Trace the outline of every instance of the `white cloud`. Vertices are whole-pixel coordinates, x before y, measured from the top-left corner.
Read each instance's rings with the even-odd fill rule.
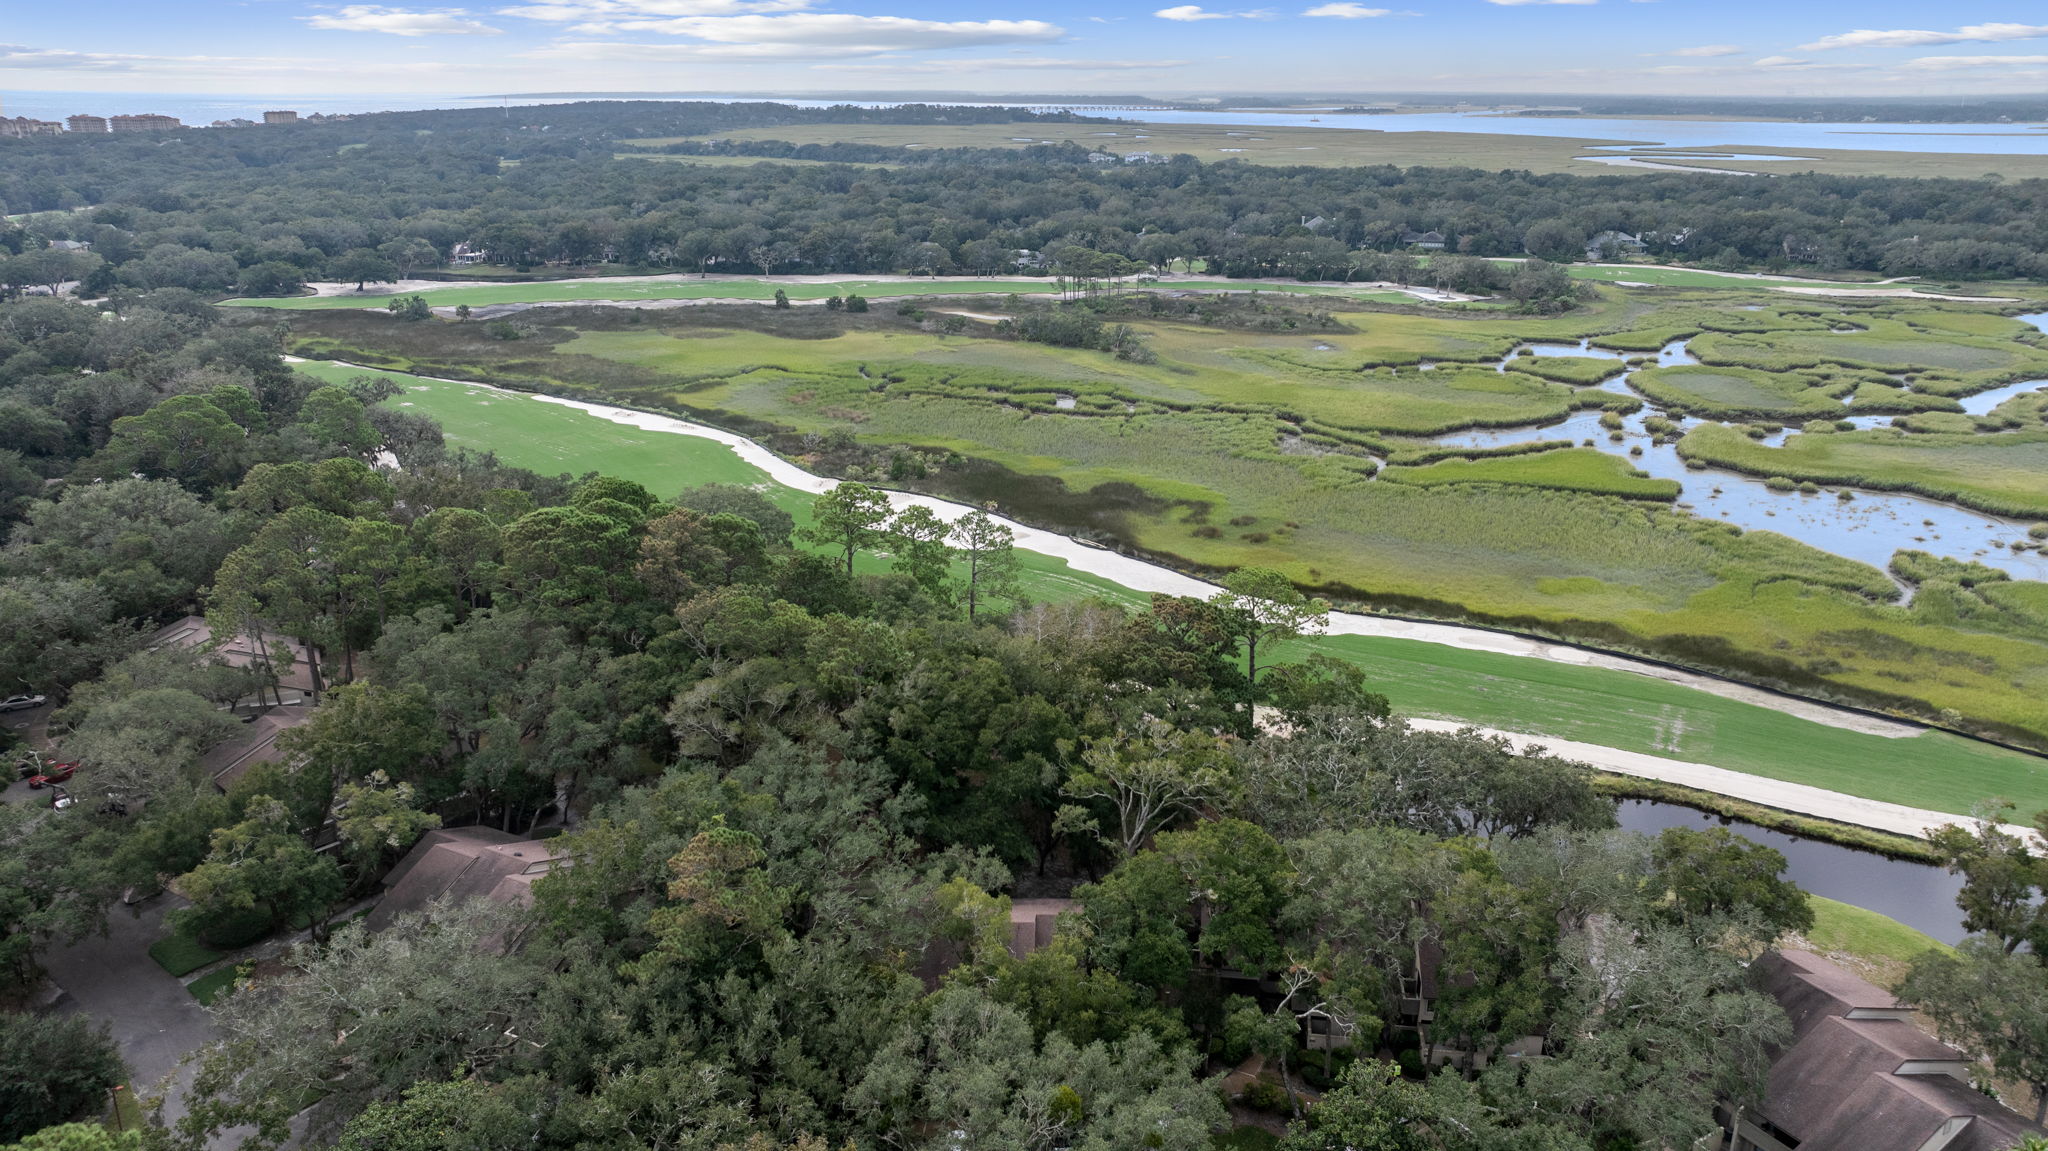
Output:
[[[322,14],[301,18],[314,29],[377,32],[406,37],[438,35],[499,35],[502,30],[472,19],[466,11],[459,9],[420,11],[392,8],[379,5],[348,5],[331,14]]]
[[[1962,27],[1950,32],[1923,30],[1860,30],[1824,37],[1820,40],[1800,46],[1805,50],[1822,50],[1851,47],[1925,46],[1971,42],[1998,42],[2048,37],[2048,25],[2028,25],[2013,23],[1986,23]]]
[[[1383,17],[1391,14],[1391,9],[1367,7],[1361,4],[1345,0],[1345,2],[1326,3],[1309,9],[1301,14],[1306,17],[1318,17],[1348,19],[1358,19]]]
[[[1732,45],[1705,45],[1674,50],[1668,54],[1676,57],[1699,58],[1721,57],[1739,54],[1744,51],[1741,47]]]
[[[2048,55],[2031,55],[2027,56],[1937,56],[1917,58],[1904,63],[1905,68],[1921,71],[1946,71],[2011,67],[2037,68],[2048,65]]]
[[[548,59],[657,61],[699,59],[841,59],[910,51],[1053,42],[1065,38],[1064,28],[1036,20],[939,21],[824,13],[794,13],[780,16],[684,17],[666,20],[623,20],[587,29],[591,31],[650,32],[687,38],[700,43],[656,44],[565,42],[528,54],[529,58]]]
[[[1186,60],[1102,60],[1047,57],[999,57],[984,59],[955,59],[919,62],[827,63],[813,65],[813,70],[865,74],[965,74],[1004,70],[1136,71],[1181,68],[1191,64]]]
[[[0,68],[100,71],[130,71],[152,57],[99,53],[84,53],[65,50],[32,48],[24,45],[0,44]]]
[[[1811,65],[1811,61],[1780,55],[1774,55],[1761,58],[1754,61],[1754,66],[1762,68],[1775,68],[1802,67]]]
[[[1207,11],[1197,5],[1180,5],[1157,10],[1152,14],[1156,17],[1172,21],[1189,22],[1232,18],[1232,14]]]
[[[813,7],[812,0],[543,0],[539,3],[519,5],[497,9],[495,14],[548,22],[577,23],[629,18],[719,16],[805,11]]]

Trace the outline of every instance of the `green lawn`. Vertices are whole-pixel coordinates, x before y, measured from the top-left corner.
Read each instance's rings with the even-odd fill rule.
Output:
[[[1849,732],[1638,675],[1394,639],[1339,637],[1319,641],[1323,650],[1359,662],[1397,706],[1413,714],[1442,716],[1697,761],[1889,801],[1966,815],[1974,803],[1993,794],[2010,798],[2025,812],[2048,807],[2048,761],[1937,733],[1898,741]],[[663,496],[705,481],[759,483],[765,476],[713,441],[632,429],[534,398],[380,372],[402,380],[409,392],[398,401],[442,421],[451,443],[495,451],[509,463],[552,473],[598,471],[639,481]],[[1105,594],[1130,604],[1143,598],[1047,557],[1026,553],[1025,578],[1028,594],[1046,600]],[[1604,593],[1565,581],[1548,591],[1565,601]],[[777,501],[802,516],[809,498],[791,489],[774,488]],[[346,379],[354,370],[309,363],[299,367],[325,379]],[[1745,546],[1766,547],[1771,536],[1751,536]],[[867,556],[862,563],[878,569],[881,561]]]
[[[227,966],[186,984],[187,991],[203,1006],[210,1006],[230,990],[240,974],[236,966]]]
[[[1806,935],[1807,941],[1820,952],[1846,955],[1863,961],[1880,983],[1896,978],[1912,960],[1930,950],[1951,951],[1950,947],[1919,931],[1875,912],[1822,897],[1808,895],[1816,924]]]
[[[221,953],[206,946],[187,934],[175,931],[150,946],[148,954],[171,975],[180,977],[224,957]]]

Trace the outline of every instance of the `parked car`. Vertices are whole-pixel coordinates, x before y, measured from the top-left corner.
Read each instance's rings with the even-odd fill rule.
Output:
[[[47,701],[46,695],[14,695],[0,700],[0,712],[7,712],[32,709],[43,706]]]
[[[54,809],[61,810],[70,808],[76,803],[76,799],[63,787],[53,785],[51,802]]]
[[[70,780],[79,765],[75,762],[45,763],[40,773],[29,777],[28,786],[32,789],[39,789],[46,786],[52,786]]]

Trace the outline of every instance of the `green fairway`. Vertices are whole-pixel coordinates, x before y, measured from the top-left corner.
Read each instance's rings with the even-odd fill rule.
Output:
[[[1443,717],[1695,761],[1903,804],[1964,814],[1979,800],[1995,795],[2013,799],[2023,812],[2048,807],[2048,761],[1937,733],[1899,741],[1846,731],[1643,676],[1397,639],[1332,636],[1314,646],[1365,666],[1376,687],[1407,713]],[[508,463],[551,473],[597,471],[641,482],[664,497],[703,481],[762,483],[766,476],[715,442],[628,427],[530,397],[383,372],[409,389],[399,402],[441,421],[451,444],[494,451]],[[1134,604],[1143,597],[1049,557],[1025,552],[1026,593],[1048,601],[1099,595]],[[776,486],[770,494],[800,518],[807,518],[809,496]],[[298,368],[327,380],[344,380],[361,370],[306,363]],[[879,571],[884,561],[868,555],[862,566]]]
[[[380,308],[400,296],[420,295],[435,307],[483,307],[496,304],[705,299],[770,301],[779,289],[793,300],[818,300],[851,294],[872,297],[971,295],[1050,295],[1061,290],[1053,280],[928,279],[813,282],[790,279],[671,279],[592,278],[565,282],[478,284],[427,287],[404,292],[373,290],[334,296],[233,299],[223,306],[308,310]],[[1395,291],[1312,284],[1275,284],[1221,280],[1174,280],[1162,284],[1175,290],[1206,291],[1262,291],[1339,296],[1355,300],[1415,303],[1414,297]]]

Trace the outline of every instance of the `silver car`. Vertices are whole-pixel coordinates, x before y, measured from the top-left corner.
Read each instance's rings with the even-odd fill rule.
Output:
[[[0,700],[0,712],[8,712],[32,709],[43,706],[47,701],[46,697],[42,695],[16,695]]]

